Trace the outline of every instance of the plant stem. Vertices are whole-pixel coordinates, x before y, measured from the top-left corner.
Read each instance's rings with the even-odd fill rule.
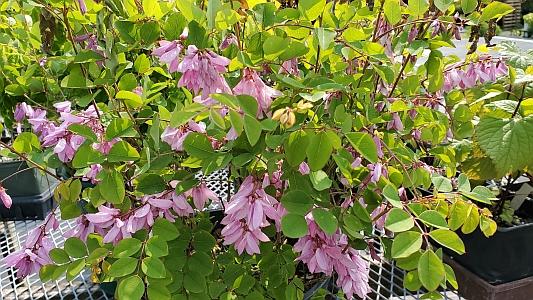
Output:
[[[23,154],[14,149],[13,147],[1,141],[0,140],[0,145],[8,149],[13,153],[20,157],[23,160],[33,165],[40,170],[55,178],[60,181],[64,180],[63,179],[51,172],[46,168],[36,163],[29,158]]]

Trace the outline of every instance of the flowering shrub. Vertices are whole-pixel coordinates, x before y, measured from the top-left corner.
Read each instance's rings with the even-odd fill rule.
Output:
[[[91,269],[94,282],[118,281],[118,299],[161,298],[256,298],[299,299],[313,284],[331,276],[345,298],[363,297],[370,291],[368,282],[369,260],[393,259],[408,272],[403,282],[408,289],[426,288],[432,297],[438,297],[437,288],[444,285],[458,286],[452,269],[443,262],[441,246],[461,254],[466,250],[455,229],[468,234],[478,227],[489,237],[497,229],[489,211],[478,207],[475,202],[490,203],[494,196],[484,187],[471,188],[467,176],[456,177],[457,160],[453,140],[468,137],[454,125],[459,117],[449,111],[466,90],[492,84],[510,73],[505,61],[474,53],[461,62],[457,57],[445,57],[439,49],[461,38],[460,29],[467,21],[476,26],[496,20],[511,10],[501,2],[466,0],[456,7],[453,1],[400,0],[342,2],[319,0],[291,2],[247,1],[83,1],[46,1],[34,6],[13,4],[2,16],[2,95],[1,109],[6,124],[21,131],[12,146],[3,143],[3,155],[27,160],[29,165],[58,177],[51,169],[68,169],[54,195],[61,219],[75,219],[78,225],[69,232],[64,247],[52,249],[47,235],[58,225],[54,213],[30,233],[24,248],[5,259],[21,277],[38,271],[42,280],[53,280],[65,274],[69,280],[85,269]],[[222,200],[208,186],[208,175],[224,168],[237,192]],[[11,199],[0,186],[0,197],[8,207]],[[222,218],[212,209],[222,207]]]

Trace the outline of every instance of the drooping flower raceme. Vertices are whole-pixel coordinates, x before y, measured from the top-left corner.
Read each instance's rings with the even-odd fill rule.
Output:
[[[230,60],[209,50],[199,50],[195,45],[189,45],[183,58],[177,67],[177,71],[183,74],[178,83],[178,86],[185,87],[200,96],[200,102],[207,104],[215,102],[208,97],[213,93],[227,93],[231,94],[231,90],[225,79],[221,74],[226,72],[226,66],[229,66]]]
[[[294,246],[294,250],[301,255],[296,259],[305,263],[311,273],[323,273],[329,276],[336,272],[338,277],[336,282],[338,286],[342,288],[348,299],[351,299],[355,294],[362,298],[369,292],[368,280],[369,268],[368,263],[360,257],[358,251],[349,246],[347,236],[338,230],[334,234],[329,235],[322,231],[315,222],[311,214],[305,217],[308,225],[308,234],[300,238]]]
[[[264,115],[269,115],[270,107],[273,98],[279,97],[283,94],[277,90],[267,86],[259,76],[257,72],[248,68],[243,70],[243,76],[240,82],[235,86],[233,90],[235,94],[240,95],[249,95],[255,98],[258,102],[258,110],[257,115],[260,119]]]
[[[225,225],[222,231],[225,245],[233,244],[240,255],[245,249],[247,253],[251,255],[259,252],[259,241],[265,242],[270,240],[260,229],[270,225],[269,220],[281,220],[281,214],[279,202],[274,198],[266,193],[262,187],[262,183],[249,175],[243,182],[238,192],[231,198],[229,203],[225,207],[225,216],[221,223]]]
[[[467,65],[466,70],[463,70],[463,63],[459,63],[449,66],[445,72],[443,90],[446,92],[450,91],[455,88],[466,89],[474,87],[479,83],[493,82],[497,80],[498,77],[508,74],[508,67],[502,58],[494,60],[491,56],[486,56],[481,58],[476,62],[472,62]]]
[[[22,249],[12,253],[4,259],[6,266],[16,268],[18,277],[23,278],[34,273],[38,273],[42,266],[53,263],[52,262],[49,256],[50,251],[54,246],[53,244],[47,235],[51,230],[57,230],[59,223],[53,214],[49,214],[46,218],[43,224],[29,231]]]

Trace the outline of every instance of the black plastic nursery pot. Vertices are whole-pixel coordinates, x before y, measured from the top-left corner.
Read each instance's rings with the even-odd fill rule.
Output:
[[[2,184],[14,202],[9,210],[0,204],[0,220],[21,220],[44,219],[53,207],[53,193],[55,188],[59,183],[55,178],[47,174],[43,174],[39,171],[35,169],[28,169],[27,163],[23,161],[11,161],[7,162],[0,162],[0,179],[8,178]]]
[[[479,229],[470,234],[459,234],[465,245],[466,251],[465,255],[451,255],[454,260],[470,271],[483,279],[489,283],[495,285],[509,282],[532,276],[533,276],[533,224],[526,224],[508,228],[499,228],[493,236],[489,238],[485,237]]]

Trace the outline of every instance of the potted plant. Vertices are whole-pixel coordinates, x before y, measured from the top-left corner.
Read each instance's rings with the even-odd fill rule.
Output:
[[[464,286],[463,293],[470,299],[495,299],[499,298],[527,299],[531,284],[526,278],[533,276],[533,269],[528,262],[532,259],[529,240],[533,235],[533,227],[530,222],[532,216],[530,192],[532,192],[529,171],[532,161],[527,149],[532,145],[527,138],[518,138],[522,136],[527,137],[533,123],[529,107],[531,76],[526,74],[526,70],[531,64],[531,60],[523,60],[528,54],[519,51],[514,45],[503,45],[506,64],[511,70],[512,78],[501,77],[498,85],[478,86],[465,91],[459,87],[447,94],[447,102],[453,118],[453,133],[456,138],[455,145],[455,158],[463,175],[473,181],[472,185],[489,187],[498,200],[485,206],[499,226],[493,237],[489,238],[478,229],[471,234],[462,236],[467,253],[460,256],[452,254],[452,259],[461,265],[455,267],[462,270],[460,276],[470,283]],[[464,234],[471,230],[462,230]]]
[[[42,281],[74,277],[85,269],[91,270],[94,282],[117,282],[117,299],[203,299],[238,298],[303,299],[305,291],[325,292],[322,286],[345,298],[363,297],[369,292],[368,265],[360,251],[376,254],[377,245],[408,272],[403,284],[410,289],[426,288],[429,297],[437,298],[440,286],[458,286],[452,268],[443,262],[442,247],[464,254],[465,248],[454,227],[456,221],[473,230],[480,226],[489,235],[494,232],[490,215],[479,204],[490,203],[492,196],[485,188],[466,189],[469,180],[462,178],[462,189],[453,189],[451,178],[456,174],[450,167],[424,163],[426,155],[442,158],[453,151],[447,133],[450,126],[448,113],[442,109],[442,93],[453,83],[444,81],[445,71],[456,66],[437,49],[459,37],[459,29],[467,20],[452,16],[451,2],[419,2],[404,8],[399,1],[386,1],[370,7],[359,1],[344,3],[308,0],[292,4],[188,1],[131,3],[80,1],[68,4],[53,2],[21,7],[28,17],[40,15],[40,44],[19,33],[28,24],[20,18],[11,18],[14,30],[5,30],[9,44],[28,47],[8,47],[6,57],[16,57],[20,60],[4,60],[6,83],[2,113],[32,127],[26,138],[17,138],[18,147],[7,147],[10,153],[45,170],[46,166],[67,166],[70,171],[54,191],[59,207],[29,237],[24,247],[4,260],[22,277],[38,270]],[[509,10],[505,4],[496,2],[462,10],[476,23],[498,19]],[[210,173],[225,169],[237,192],[222,200],[208,187]],[[56,216],[78,222],[62,248],[49,249],[49,234],[57,225]],[[220,201],[224,209],[221,218],[213,217],[203,210],[212,201]],[[464,206],[473,213],[458,221],[451,207]],[[388,235],[375,236],[373,226],[387,229]],[[416,62],[430,49],[429,59],[420,65]],[[419,187],[434,190],[431,195],[421,195]],[[506,75],[507,70],[499,67],[495,75]],[[83,181],[91,182],[93,186],[81,189]],[[492,69],[497,62],[482,61]]]

